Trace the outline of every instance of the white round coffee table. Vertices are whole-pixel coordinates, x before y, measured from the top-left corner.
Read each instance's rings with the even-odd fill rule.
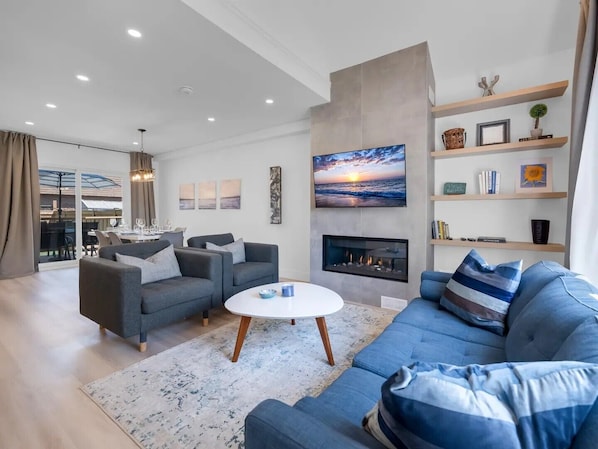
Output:
[[[234,314],[240,315],[241,319],[232,361],[237,362],[252,317],[260,318],[290,320],[293,325],[295,319],[308,318],[315,318],[330,365],[335,365],[324,316],[338,312],[344,305],[343,299],[335,292],[324,287],[313,284],[301,282],[293,282],[294,290],[294,297],[281,297],[281,286],[286,283],[280,282],[251,288],[238,293],[229,298],[225,303],[225,308]],[[264,289],[273,289],[277,291],[277,295],[269,299],[262,299],[258,292]]]

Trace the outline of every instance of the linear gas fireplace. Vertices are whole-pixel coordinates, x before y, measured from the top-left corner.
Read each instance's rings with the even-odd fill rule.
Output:
[[[408,240],[402,239],[395,239],[360,237],[323,235],[323,255],[322,270],[328,271],[379,278],[403,282],[408,282]]]

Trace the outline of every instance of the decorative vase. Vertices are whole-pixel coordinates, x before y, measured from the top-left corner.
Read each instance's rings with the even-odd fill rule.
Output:
[[[534,128],[536,129],[531,129],[530,132],[532,139],[537,139],[541,137],[542,135],[543,129],[541,128]]]
[[[534,244],[547,244],[548,241],[550,222],[549,220],[539,219],[531,219],[532,240]]]

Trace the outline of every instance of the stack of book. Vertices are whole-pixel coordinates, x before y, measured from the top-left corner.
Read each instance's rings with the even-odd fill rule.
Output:
[[[480,194],[484,195],[487,194],[498,194],[500,191],[500,173],[494,170],[486,170],[481,172],[478,176]]]
[[[432,239],[451,239],[449,229],[449,224],[441,220],[436,220],[432,222]]]

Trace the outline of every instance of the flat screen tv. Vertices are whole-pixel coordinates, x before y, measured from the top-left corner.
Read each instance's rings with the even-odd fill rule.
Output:
[[[324,155],[313,156],[313,173],[315,193],[315,204],[317,208],[346,207],[406,207],[405,144],[357,150]]]

